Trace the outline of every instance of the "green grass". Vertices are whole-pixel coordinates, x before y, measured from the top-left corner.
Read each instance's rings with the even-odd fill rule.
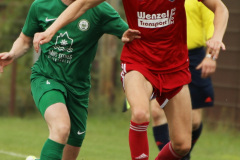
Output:
[[[129,113],[123,114],[96,116],[90,116],[88,120],[88,126],[86,138],[83,144],[78,160],[130,160],[130,154],[128,145]],[[42,117],[38,115],[34,117],[17,118],[15,117],[0,117],[0,160],[24,160],[24,157],[10,156],[9,152],[12,152],[16,154],[27,155],[32,155],[39,156],[42,147],[48,135],[47,127]],[[212,130],[207,127],[205,127],[202,135],[195,147],[192,156],[192,160],[240,160],[240,154],[239,147],[240,141],[240,135],[232,131],[228,131],[227,129],[223,128]],[[153,160],[158,153],[158,151],[153,139],[151,127],[149,127],[148,132],[149,136],[150,154],[150,160]],[[7,154],[2,153],[2,151],[8,152]]]

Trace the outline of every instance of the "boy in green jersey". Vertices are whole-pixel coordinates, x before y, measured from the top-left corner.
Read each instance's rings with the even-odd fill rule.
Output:
[[[98,41],[104,33],[111,34],[130,42],[133,38],[139,38],[139,32],[134,30],[128,30],[128,25],[121,19],[119,15],[108,3],[104,2],[94,8],[89,10],[83,15],[57,32],[50,42],[42,46],[40,56],[32,68],[31,81],[31,89],[33,97],[37,107],[48,124],[49,132],[49,136],[42,149],[40,160],[75,160],[77,157],[84,138],[86,133],[86,126],[89,90],[90,90],[90,73],[91,65],[96,53]],[[17,58],[25,54],[32,44],[32,39],[35,33],[45,31],[55,20],[74,0],[35,0],[30,9],[24,26],[20,35],[14,43],[11,50],[0,54],[0,72],[3,72],[3,68]]]

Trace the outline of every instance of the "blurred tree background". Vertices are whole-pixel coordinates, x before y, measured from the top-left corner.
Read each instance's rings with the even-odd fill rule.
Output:
[[[99,42],[99,45],[96,57],[92,67],[92,86],[90,98],[89,112],[93,114],[101,112],[116,112],[122,109],[124,95],[120,78],[121,67],[120,66],[120,55],[123,43],[117,38],[110,35],[104,35]],[[0,74],[0,115],[13,115],[24,116],[28,113],[33,112],[38,112],[31,95],[30,84],[31,67],[34,62],[34,52],[32,48],[28,53],[4,69],[4,73]],[[8,52],[10,49],[13,43],[19,35],[23,26],[30,6],[33,1],[31,0],[23,0],[19,1],[15,0],[0,0],[0,52]],[[120,0],[108,0],[120,14],[124,16],[122,4]]]
[[[33,63],[31,51],[25,56],[5,69],[3,74],[0,74],[0,111],[0,115],[4,115],[9,114],[13,115],[14,114],[23,116],[27,111],[35,111],[34,103],[31,97],[30,88],[30,75],[31,71],[30,69]],[[9,51],[12,45],[15,40],[19,35],[23,26],[28,10],[32,1],[28,0],[17,1],[11,0],[1,0],[0,3],[0,52],[4,52]],[[16,106],[14,111],[12,107]]]

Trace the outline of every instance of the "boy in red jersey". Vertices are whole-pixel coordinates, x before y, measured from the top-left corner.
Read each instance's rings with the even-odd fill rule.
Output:
[[[131,106],[132,113],[129,134],[129,141],[132,160],[140,159],[145,160],[149,160],[149,152],[147,134],[147,129],[150,117],[149,103],[152,96],[156,96],[160,105],[165,106],[164,111],[168,120],[170,137],[171,141],[164,147],[155,160],[178,160],[188,153],[191,147],[191,105],[189,91],[187,85],[191,80],[188,68],[189,64],[186,41],[186,18],[184,6],[184,0],[130,0],[132,1],[123,0],[125,10],[128,22],[130,28],[139,30],[141,33],[141,39],[125,44],[121,57],[123,71],[121,75],[126,96]],[[34,41],[35,49],[38,50],[38,43],[42,44],[48,42],[58,29],[77,18],[89,8],[102,2],[104,0],[77,0],[63,13],[47,31],[37,34]],[[203,3],[215,13],[215,31],[213,37],[207,42],[208,48],[207,52],[214,58],[218,58],[219,50],[225,47],[222,40],[226,28],[228,17],[228,10],[220,0],[202,0]]]

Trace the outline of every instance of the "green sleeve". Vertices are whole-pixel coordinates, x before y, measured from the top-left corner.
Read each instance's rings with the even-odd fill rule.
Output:
[[[34,37],[34,35],[37,31],[38,32],[42,31],[40,27],[39,22],[37,16],[37,6],[35,2],[37,1],[35,1],[31,6],[26,19],[25,22],[24,26],[22,30],[22,31],[25,35],[30,37]]]
[[[103,6],[100,8],[101,12],[100,12],[102,16],[101,17],[101,21],[102,25],[101,26],[103,33],[105,33],[117,36],[119,38],[121,38],[124,32],[128,29],[128,25],[127,24],[120,16],[116,10],[112,8],[109,4],[105,2],[105,3],[100,4]]]

